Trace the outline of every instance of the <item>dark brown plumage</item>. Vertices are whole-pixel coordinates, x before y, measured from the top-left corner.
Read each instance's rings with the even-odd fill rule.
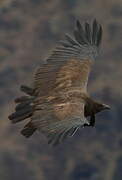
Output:
[[[21,90],[27,95],[16,99],[15,102],[17,105],[15,109],[15,113],[9,116],[12,123],[16,123],[23,120],[27,118],[31,118],[30,122],[26,124],[24,128],[21,132],[25,137],[29,137],[37,130],[41,131],[48,139],[48,143],[56,145],[63,141],[66,137],[73,136],[80,127],[91,126],[95,126],[95,114],[105,109],[109,109],[109,106],[95,101],[91,99],[87,93],[87,84],[88,78],[94,59],[97,55],[99,46],[100,46],[102,35],[102,28],[95,19],[92,26],[85,22],[85,27],[81,26],[79,21],[76,22],[76,28],[74,32],[75,41],[67,34],[65,41],[61,41],[61,46],[59,46],[54,50],[52,54],[37,70],[35,74],[34,84],[32,88],[25,86],[21,86]],[[86,120],[89,115],[90,117],[90,121]]]

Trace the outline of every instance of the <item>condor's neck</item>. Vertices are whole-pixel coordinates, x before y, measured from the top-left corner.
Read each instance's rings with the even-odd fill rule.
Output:
[[[95,101],[90,98],[87,96],[85,100],[86,104],[85,102],[85,106],[84,113],[85,117],[90,116],[93,114],[96,114],[97,109],[96,111],[96,105]]]

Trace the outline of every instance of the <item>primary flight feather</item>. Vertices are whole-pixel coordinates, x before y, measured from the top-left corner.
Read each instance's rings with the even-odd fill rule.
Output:
[[[9,119],[14,123],[21,121],[27,118],[31,118],[30,122],[26,124],[24,128],[21,132],[25,137],[29,137],[37,130],[43,133],[48,139],[48,143],[55,145],[60,143],[67,137],[73,136],[80,127],[90,126],[94,126],[95,122],[95,114],[105,109],[109,109],[109,106],[95,101],[88,96],[87,89],[88,77],[93,63],[95,59],[98,54],[101,41],[102,37],[102,28],[95,19],[91,25],[86,22],[83,27],[78,20],[76,23],[76,26],[74,32],[74,39],[67,35],[65,36],[65,40],[60,42],[60,45],[55,49],[50,57],[42,64],[40,66],[35,73],[33,87],[21,86],[21,90],[27,95],[16,99],[15,101],[17,105],[14,113],[9,116]],[[86,120],[89,115],[90,117],[90,121]]]

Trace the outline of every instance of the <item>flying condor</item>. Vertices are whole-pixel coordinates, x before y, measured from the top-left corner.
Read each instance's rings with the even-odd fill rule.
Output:
[[[21,131],[21,134],[28,138],[37,130],[44,134],[48,139],[48,144],[56,145],[60,143],[65,139],[74,135],[78,129],[82,127],[91,126],[91,127],[95,125],[95,114],[105,109],[109,109],[108,105],[98,102],[92,99],[87,92],[88,77],[91,70],[92,65],[95,61],[95,59],[98,54],[101,42],[102,36],[102,27],[95,19],[90,26],[86,21],[83,26],[77,19],[76,25],[73,36],[73,38],[68,35],[65,35],[65,40],[60,42],[49,58],[45,60],[45,63],[41,63],[40,67],[37,70],[34,77],[33,87],[30,87],[22,85],[21,89],[26,95],[15,99],[16,107],[15,112],[10,115],[9,118],[13,124],[30,118],[30,120]]]

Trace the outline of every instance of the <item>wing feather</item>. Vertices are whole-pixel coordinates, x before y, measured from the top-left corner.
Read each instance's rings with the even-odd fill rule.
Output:
[[[85,124],[89,124],[87,120],[85,119],[84,114],[84,103],[78,102],[80,103],[66,102],[68,103],[59,104],[59,103],[52,106],[53,105],[47,105],[47,109],[45,109],[41,111],[36,111],[33,116],[32,121],[33,124],[35,128],[36,128],[47,136],[48,140],[48,143],[51,144],[56,145],[60,143],[67,137],[72,136],[75,131],[75,130],[79,128]],[[48,115],[47,113],[48,111]],[[74,128],[74,132],[73,130]]]
[[[80,88],[81,91],[86,91],[88,77],[91,67],[92,62],[93,64],[93,60],[97,53],[97,47],[100,44],[102,35],[102,29],[100,25],[98,24],[96,20],[94,20],[92,26],[89,25],[91,24],[85,23],[84,29],[83,27],[78,20],[76,23],[76,29],[74,32],[74,36],[75,40],[71,37],[68,35],[65,36],[65,41],[62,41],[60,45],[53,52],[51,56],[47,59],[46,63],[42,64],[41,65],[37,70],[35,74],[35,78],[34,85],[35,93],[40,95],[41,96],[47,95],[53,92],[60,90],[67,90],[71,88]]]
[[[85,34],[87,39],[90,44],[92,43],[91,34],[92,36],[91,32],[92,34],[90,26],[86,21],[85,26]]]

